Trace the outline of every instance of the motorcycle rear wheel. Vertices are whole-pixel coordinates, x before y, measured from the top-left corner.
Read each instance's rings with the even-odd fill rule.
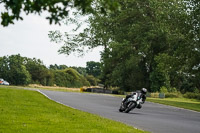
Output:
[[[123,112],[123,111],[120,107],[119,112]]]

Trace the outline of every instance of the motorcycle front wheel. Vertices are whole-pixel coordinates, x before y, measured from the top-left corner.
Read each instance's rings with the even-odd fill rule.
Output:
[[[127,113],[128,113],[133,109],[136,107],[137,103],[135,102],[129,102],[127,106],[127,107],[124,112]]]
[[[119,107],[119,112],[121,112],[125,111],[125,109],[123,105],[121,103],[120,109]]]

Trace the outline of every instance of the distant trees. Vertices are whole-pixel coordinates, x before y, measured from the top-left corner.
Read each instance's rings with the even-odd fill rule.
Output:
[[[68,68],[66,65],[61,65],[53,64],[55,65],[50,65],[49,68],[55,70],[60,70]]]
[[[99,80],[100,79],[96,78],[92,75],[86,75],[87,82],[88,80],[90,84],[90,85],[95,86],[98,84]]]
[[[34,84],[40,84],[46,86],[52,86],[54,85],[66,87],[80,87],[84,86],[97,85],[97,79],[93,76],[89,76],[86,72],[86,68],[80,67],[68,67],[65,65],[60,65],[54,64],[56,65],[50,65],[48,69],[40,59],[22,57],[18,54],[19,55],[15,55],[0,57],[0,78],[2,78],[14,85],[26,85],[31,83]]]
[[[12,84],[19,85],[27,85],[31,80],[31,76],[29,72],[28,72],[24,63],[24,58],[23,58],[19,55],[12,55],[8,57],[4,56],[5,57],[0,57],[0,77],[3,78],[8,81]]]
[[[79,87],[86,86],[90,86],[90,84],[84,76],[78,73],[75,69],[71,68],[65,68],[67,69],[59,70],[55,70],[53,71],[54,75],[55,84],[58,86],[73,87]]]
[[[31,75],[31,83],[36,83],[41,84],[46,86],[46,85],[48,86],[53,85],[53,75],[52,71],[50,71],[45,67],[47,66],[43,65],[42,61],[38,59],[33,58],[33,59],[28,58],[24,58],[25,62],[25,64],[26,68]]]
[[[89,75],[93,75],[95,77],[99,77],[101,73],[101,66],[100,62],[98,62],[90,61],[86,63],[86,73]]]

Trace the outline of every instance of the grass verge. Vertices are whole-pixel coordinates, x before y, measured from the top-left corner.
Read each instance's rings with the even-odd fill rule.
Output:
[[[193,99],[179,98],[167,98],[163,99],[155,98],[147,98],[147,101],[154,102],[154,103],[158,103],[168,105],[182,108],[187,109],[188,109],[200,112],[200,101],[198,100]]]
[[[41,133],[65,133],[63,132],[70,133],[125,133],[123,132],[130,133],[140,133],[144,131],[135,129],[132,127],[119,122],[114,121],[92,114],[73,109],[57,103],[46,98],[46,97],[35,91],[26,90],[20,89],[13,89],[9,88],[9,89],[1,87],[0,90],[0,133],[36,133],[34,132]]]
[[[10,86],[0,85],[0,90],[2,88],[6,88],[21,89],[27,89],[38,90],[36,89],[47,90],[57,91],[72,92],[80,92],[80,88],[74,88],[60,87],[45,86],[34,85],[36,86],[32,85],[26,86]]]

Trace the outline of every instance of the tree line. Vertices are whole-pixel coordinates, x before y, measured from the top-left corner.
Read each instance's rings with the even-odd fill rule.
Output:
[[[88,62],[86,68],[82,67],[69,67],[65,65],[57,65],[57,64],[46,67],[40,59],[23,57],[18,54],[18,55],[5,56],[1,57],[0,58],[0,78],[2,78],[6,80],[12,85],[21,85],[36,84],[40,84],[46,86],[53,86],[72,87],[93,86],[97,85],[100,68],[100,63],[92,61]]]
[[[145,87],[151,92],[156,92],[161,91],[162,88],[166,88],[168,92],[179,91],[184,92],[199,92],[200,88],[200,84],[199,80],[200,76],[200,17],[199,13],[200,3],[198,0],[167,0],[163,1],[157,0],[116,0],[122,9],[102,15],[100,11],[96,8],[95,12],[89,16],[88,22],[90,26],[81,33],[75,36],[68,35],[67,38],[63,37],[61,33],[56,31],[54,32],[50,32],[52,40],[63,40],[64,46],[60,49],[60,53],[69,54],[74,51],[80,51],[79,47],[84,46],[91,48],[101,46],[105,47],[101,57],[102,65],[102,72],[101,79],[107,89],[108,88],[114,86],[118,87],[122,90],[131,91]]]

